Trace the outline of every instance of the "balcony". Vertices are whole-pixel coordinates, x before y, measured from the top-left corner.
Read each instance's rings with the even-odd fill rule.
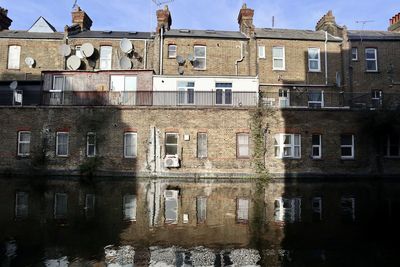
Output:
[[[259,93],[255,92],[236,92],[196,91],[151,91],[117,92],[107,91],[103,92],[95,91],[69,91],[59,92],[43,91],[42,96],[42,105],[82,106],[163,106],[186,107],[190,106],[203,107],[253,107],[257,105]]]

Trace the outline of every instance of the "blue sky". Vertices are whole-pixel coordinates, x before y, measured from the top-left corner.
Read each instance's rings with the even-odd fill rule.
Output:
[[[345,25],[350,29],[387,30],[389,18],[400,11],[399,1],[387,0],[378,1],[374,0],[286,0],[247,0],[247,5],[255,10],[254,24],[258,27],[271,27],[272,16],[275,16],[275,27],[280,28],[307,29],[314,29],[316,21],[331,8],[339,25]],[[92,30],[100,30],[154,31],[156,21],[155,16],[156,5],[150,0],[78,0],[78,4],[88,13],[94,22]],[[238,30],[237,17],[240,8],[244,1],[240,0],[175,0],[169,4],[173,21],[172,28],[206,29],[225,30]],[[9,17],[14,20],[11,29],[22,30],[28,29],[39,16],[43,16],[56,27],[58,31],[63,31],[64,26],[71,23],[71,11],[74,0],[2,0],[0,6],[9,10]],[[372,21],[364,25],[355,21],[367,21]]]

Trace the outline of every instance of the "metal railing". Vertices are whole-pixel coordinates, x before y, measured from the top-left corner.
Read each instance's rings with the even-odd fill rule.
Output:
[[[51,92],[44,91],[42,95],[42,105],[87,106],[106,106],[111,105],[134,106],[222,106],[248,107],[257,105],[259,94],[256,92],[225,92],[205,91],[192,92],[184,91],[146,91],[124,92],[117,92],[77,91]]]
[[[280,108],[309,108],[313,109],[318,108],[340,108],[363,109],[387,109],[391,110],[400,108],[400,93],[386,93],[379,96],[381,97],[374,97],[371,93],[357,92],[352,93],[342,92],[304,92],[291,91],[289,92],[261,92],[261,101],[266,106]]]

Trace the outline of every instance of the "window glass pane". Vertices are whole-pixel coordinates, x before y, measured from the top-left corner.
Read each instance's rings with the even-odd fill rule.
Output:
[[[194,89],[187,89],[187,103],[190,104],[194,104]]]
[[[354,144],[352,142],[352,135],[342,135],[341,138],[341,145],[350,145]]]
[[[195,57],[204,57],[205,55],[205,47],[199,46],[195,46],[194,49],[194,53]]]
[[[111,69],[112,51],[112,47],[110,46],[101,46],[100,49],[100,69],[105,70],[109,70]]]
[[[206,220],[206,216],[207,202],[207,198],[205,197],[197,197],[196,201],[197,211],[197,222],[200,223],[204,223]]]
[[[309,59],[318,59],[319,57],[318,49],[312,48],[313,49],[309,49],[308,52]]]
[[[367,70],[376,70],[376,61],[372,60],[367,60]]]
[[[174,190],[166,190],[164,194],[165,208],[165,221],[166,223],[175,224],[178,222],[178,192],[180,191]]]
[[[53,90],[62,91],[64,88],[64,76],[55,76],[53,80]]]
[[[136,91],[137,85],[137,77],[135,76],[125,76],[125,91]]]
[[[366,59],[375,59],[375,50],[373,49],[366,49]]]
[[[344,156],[352,156],[352,151],[351,147],[342,147],[341,150],[341,155]]]
[[[55,218],[66,218],[67,214],[67,194],[61,193],[56,193],[55,196],[55,208],[54,206],[55,211],[54,212]]]
[[[193,64],[194,67],[197,68],[201,69],[205,68],[206,59],[204,58],[196,58],[196,59]]]
[[[168,57],[172,58],[176,57],[176,47],[177,49],[176,45],[169,45],[168,48]]]
[[[223,104],[222,98],[223,92],[223,90],[221,89],[216,89],[216,104]]]
[[[111,78],[111,90],[114,91],[124,91],[124,87],[125,79],[123,75],[112,75]]]
[[[285,138],[283,140],[285,141],[283,143],[286,145],[292,144],[291,137],[291,135],[284,135],[283,137]]]
[[[312,144],[315,145],[320,145],[320,135],[312,135]]]
[[[283,156],[286,157],[291,157],[292,155],[292,147],[284,147],[283,150]]]
[[[30,142],[30,138],[31,134],[28,132],[20,132],[20,141],[26,142]]]
[[[24,192],[17,192],[16,194],[16,198],[15,217],[18,218],[26,218],[28,215],[28,203],[29,197],[28,193]]]
[[[310,92],[309,93],[309,101],[321,102],[322,100],[322,92],[320,91],[312,91]]]
[[[294,145],[296,146],[300,145],[300,135],[296,134],[294,136]]]
[[[312,155],[315,156],[320,156],[319,147],[313,147],[312,150]]]
[[[197,154],[198,152],[197,156],[200,158],[206,158],[207,156],[207,133],[198,133],[197,138]]]
[[[166,143],[169,144],[177,144],[178,140],[178,135],[176,134],[167,134],[166,137]]]
[[[319,68],[319,61],[314,60],[310,60],[309,65],[310,63],[310,69],[314,70],[318,70]]]
[[[283,59],[274,59],[274,68],[283,68]]]
[[[274,47],[273,50],[273,57],[277,57],[282,58],[283,56],[283,48],[281,47]]]
[[[225,104],[232,104],[232,90],[228,89],[226,89],[225,92]]]
[[[135,221],[136,219],[136,196],[134,195],[125,195],[123,198],[123,216],[124,220],[128,220]]]
[[[237,220],[240,221],[247,221],[248,219],[248,215],[249,203],[248,199],[238,199],[237,204]]]
[[[85,198],[85,214],[87,218],[91,218],[95,216],[95,195],[93,194],[87,194]]]

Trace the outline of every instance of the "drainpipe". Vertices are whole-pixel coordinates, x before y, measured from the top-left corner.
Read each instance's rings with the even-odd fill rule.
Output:
[[[236,76],[238,76],[238,71],[239,73],[238,67],[238,63],[243,61],[244,57],[243,52],[243,42],[241,42],[241,46],[240,47],[241,55],[240,59],[236,60],[235,64],[236,72]]]
[[[325,31],[325,42],[324,46],[325,52],[325,85],[328,85],[328,64],[327,59],[328,61],[327,48],[328,37],[328,33],[329,32]]]
[[[144,69],[147,69],[147,39],[145,39],[144,42],[144,47],[145,45],[144,50]]]
[[[164,29],[165,28],[161,27],[160,32],[160,65],[159,74],[162,75],[163,73],[163,33]]]

